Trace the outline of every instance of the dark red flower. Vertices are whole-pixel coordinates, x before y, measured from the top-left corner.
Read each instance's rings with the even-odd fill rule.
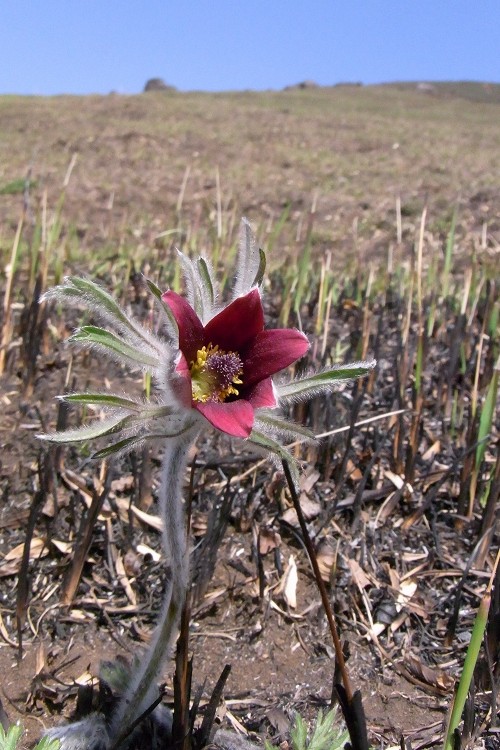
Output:
[[[191,306],[184,298],[172,291],[163,294],[162,299],[170,308],[178,325],[180,354],[176,369],[179,379],[177,394],[184,406],[196,409],[217,429],[230,435],[245,438],[249,436],[253,428],[255,408],[277,406],[271,376],[303,356],[309,347],[308,339],[300,332],[292,329],[264,329],[263,309],[258,289],[254,289],[247,294],[233,301],[204,326]]]

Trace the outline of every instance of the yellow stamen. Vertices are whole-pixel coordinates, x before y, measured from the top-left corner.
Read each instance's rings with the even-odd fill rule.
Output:
[[[205,403],[209,401],[222,402],[232,395],[239,395],[239,391],[234,386],[244,383],[240,377],[243,372],[242,361],[237,353],[220,350],[218,345],[208,344],[197,351],[195,360],[191,361],[190,368],[192,383],[192,396],[194,401]]]

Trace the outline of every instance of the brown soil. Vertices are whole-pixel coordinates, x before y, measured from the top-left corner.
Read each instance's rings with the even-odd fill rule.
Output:
[[[276,735],[283,731],[284,718],[298,711],[309,718],[330,700],[334,667],[331,640],[312,576],[295,528],[283,519],[288,504],[272,470],[257,458],[221,441],[200,442],[193,502],[195,542],[202,540],[210,510],[220,499],[225,477],[237,477],[255,464],[257,468],[234,484],[229,526],[218,554],[216,569],[193,606],[191,647],[194,658],[194,686],[206,681],[206,697],[226,663],[233,667],[225,690],[226,708],[250,730]],[[415,507],[410,498],[400,500],[390,515],[381,514],[381,501],[366,501],[357,526],[351,527],[350,505],[358,480],[348,480],[339,509],[320,537],[338,554],[330,592],[349,655],[348,665],[353,687],[361,689],[372,742],[396,742],[402,733],[419,748],[440,737],[455,675],[460,666],[466,641],[454,640],[451,647],[444,647],[444,633],[465,560],[477,534],[474,525],[461,540],[453,530],[447,511],[429,528],[426,517],[403,533],[401,523]],[[17,664],[15,619],[16,579],[6,560],[1,564],[4,634],[13,644],[0,643],[0,668],[4,673],[2,701],[11,720],[21,718],[27,729],[27,741],[34,740],[44,726],[52,726],[75,709],[76,679],[97,675],[100,659],[135,654],[153,625],[160,598],[163,577],[161,565],[137,552],[140,542],[159,550],[158,534],[142,524],[131,525],[125,509],[136,496],[142,469],[127,458],[114,467],[112,488],[95,528],[86,566],[72,606],[60,607],[61,585],[72,558],[59,542],[73,544],[90,491],[100,472],[84,457],[70,448],[58,474],[57,513],[50,497],[45,498],[34,536],[51,540],[42,558],[34,554],[29,570],[30,592],[23,630],[23,660]],[[3,552],[22,543],[37,480],[38,445],[32,435],[53,408],[46,395],[63,391],[64,358],[57,356],[40,362],[41,377],[31,398],[20,398],[15,376],[4,380],[6,399],[2,427],[2,476],[5,504],[1,517]],[[276,587],[281,577],[273,551],[261,558],[264,598],[259,597],[259,568],[254,535],[267,530],[280,532],[279,560],[283,569],[293,554],[298,564],[297,608],[292,610]],[[417,594],[397,613],[395,581],[415,567],[419,572],[409,578],[418,582]],[[324,511],[328,509],[333,481],[314,477],[306,495]],[[119,551],[135,599],[133,606],[111,565]],[[463,593],[471,615],[484,579],[479,571],[471,570],[473,588]],[[92,359],[78,357],[73,371],[83,383],[96,367]],[[369,637],[370,616],[396,628]],[[156,449],[153,453],[152,489],[155,493],[158,464]],[[165,673],[170,698],[172,668]],[[319,532],[318,517],[310,523],[313,534]],[[360,589],[358,575],[370,576]],[[361,569],[349,568],[349,560],[358,561]],[[195,570],[209,566],[208,557]],[[470,616],[462,629],[470,629]],[[82,483],[82,491],[72,482]]]

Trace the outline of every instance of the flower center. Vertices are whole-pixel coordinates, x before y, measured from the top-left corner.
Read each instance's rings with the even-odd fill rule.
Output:
[[[222,402],[230,395],[238,395],[239,391],[233,386],[242,384],[240,377],[243,371],[243,364],[238,354],[234,352],[226,352],[219,349],[218,345],[210,344],[197,350],[196,359],[191,362],[190,369],[192,384],[192,400],[205,403],[209,401]]]

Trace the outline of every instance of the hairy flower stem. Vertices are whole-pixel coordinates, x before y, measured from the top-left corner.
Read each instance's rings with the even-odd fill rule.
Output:
[[[178,437],[166,440],[159,494],[160,512],[163,523],[163,545],[166,559],[170,565],[170,580],[167,586],[159,622],[152,642],[143,658],[140,662],[128,688],[117,707],[111,723],[111,746],[124,734],[124,723],[129,727],[146,710],[156,697],[158,677],[175,639],[189,581],[189,560],[185,524],[185,517],[182,501],[182,481],[189,451],[196,435],[196,428],[191,427]]]

